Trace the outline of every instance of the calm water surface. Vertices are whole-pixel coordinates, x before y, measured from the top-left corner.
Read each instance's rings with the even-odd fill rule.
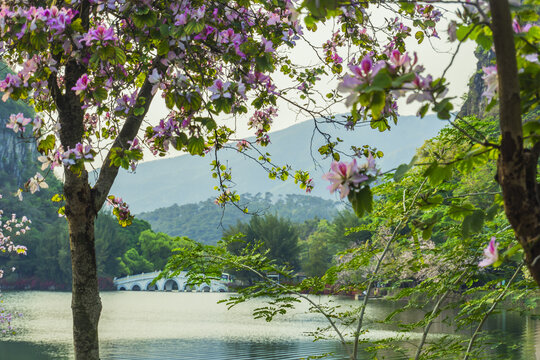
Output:
[[[102,292],[103,309],[100,324],[101,354],[103,360],[114,359],[130,360],[141,359],[199,359],[278,360],[299,359],[326,353],[334,353],[327,359],[346,359],[345,353],[336,341],[314,341],[305,334],[327,324],[320,315],[307,313],[308,305],[301,305],[285,317],[280,317],[269,323],[252,319],[251,310],[262,302],[241,305],[227,311],[225,305],[215,303],[229,295],[221,293],[131,292]],[[15,306],[16,310],[23,312],[25,317],[17,321],[18,335],[0,340],[0,360],[73,359],[71,340],[71,294],[55,292],[12,292],[3,295],[6,307]],[[508,359],[525,360],[540,360],[540,319],[503,313],[488,320],[487,329],[493,332],[494,338],[504,339],[505,346],[499,348],[495,351]],[[370,320],[382,319],[398,305],[382,301],[373,301],[368,309],[367,315]],[[379,339],[397,334],[392,328],[383,328],[372,325],[367,337]],[[431,331],[436,334],[453,334],[452,328],[436,322]],[[332,299],[344,307],[360,304],[354,301],[343,299]],[[408,321],[418,320],[422,313],[410,313],[401,315]],[[404,359],[403,355],[387,353],[385,359]],[[317,301],[325,302],[328,297],[316,297]],[[420,334],[411,334],[411,339],[420,339]]]

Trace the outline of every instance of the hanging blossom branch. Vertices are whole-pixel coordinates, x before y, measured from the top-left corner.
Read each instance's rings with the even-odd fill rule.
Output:
[[[13,213],[10,218],[5,219],[3,215],[3,210],[0,208],[0,253],[11,254],[26,255],[27,249],[25,246],[16,244],[13,238],[23,235],[30,230],[29,224],[32,222],[25,216],[19,219]],[[14,333],[15,329],[12,325],[14,314],[7,311],[2,307],[0,310],[0,329],[3,334]],[[0,280],[5,275],[5,270],[0,267]],[[16,270],[13,266],[9,271],[13,272]],[[15,314],[19,316],[23,316],[20,312]],[[3,197],[0,193],[0,199]]]

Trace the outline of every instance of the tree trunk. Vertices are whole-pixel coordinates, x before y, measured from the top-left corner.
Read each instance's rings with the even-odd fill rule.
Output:
[[[524,149],[523,139],[520,95],[520,91],[510,8],[507,0],[490,0],[493,36],[498,70],[499,118],[502,138],[498,163],[497,178],[502,190],[506,215],[515,232],[517,238],[524,250],[526,264],[535,281],[540,285],[540,199],[539,186],[536,180],[538,161],[538,144],[532,149]]]
[[[99,294],[95,251],[94,224],[96,214],[94,210],[88,178],[86,171],[79,177],[69,170],[65,171],[66,181],[64,187],[64,193],[66,197],[66,215],[68,220],[72,266],[72,304],[74,347],[76,360],[99,360],[98,324],[102,306]]]

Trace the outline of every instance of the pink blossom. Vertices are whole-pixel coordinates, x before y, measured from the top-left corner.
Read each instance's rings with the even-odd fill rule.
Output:
[[[84,74],[77,80],[76,85],[70,90],[75,90],[75,91],[77,95],[86,90],[89,84],[89,79],[87,75],[88,74]]]
[[[495,242],[496,238],[492,237],[488,245],[484,250],[484,258],[483,260],[479,262],[478,266],[481,267],[486,267],[493,264],[497,261],[498,261],[498,252],[497,248],[499,244]]]
[[[482,77],[486,85],[486,90],[481,95],[484,96],[490,101],[495,95],[498,89],[498,83],[497,66],[489,66],[487,67],[483,67],[484,74]]]
[[[19,114],[12,114],[9,119],[9,121],[6,125],[6,127],[11,129],[16,133],[20,132],[24,132],[24,127],[29,124],[32,120],[29,118],[25,118],[23,114],[21,113],[17,113]]]
[[[231,98],[231,95],[228,89],[231,86],[230,82],[224,82],[219,79],[216,79],[211,87],[208,88],[213,94],[209,97],[213,100],[217,99],[221,97],[227,98]]]
[[[360,172],[355,158],[352,162],[348,163],[333,161],[331,165],[331,171],[323,175],[323,179],[330,181],[332,183],[328,188],[332,194],[338,189],[340,192],[340,198],[342,199],[348,195],[351,187],[355,187],[359,184],[369,179],[368,176]]]
[[[403,54],[398,50],[393,50],[390,55],[390,61],[391,65],[395,68],[402,67],[402,66],[410,64],[411,59],[410,58],[407,54]]]
[[[281,18],[279,14],[273,13],[272,12],[269,16],[267,23],[267,25],[275,25],[280,23],[281,22]]]
[[[103,25],[99,25],[95,28],[90,29],[86,35],[84,36],[83,41],[85,41],[87,45],[91,45],[95,41],[105,42],[110,41],[116,41],[117,39],[114,33],[114,28],[107,28]]]
[[[265,38],[263,37],[261,40],[262,45],[263,43],[264,48],[264,52],[268,52],[271,53],[275,52],[275,49],[273,47],[273,43]]]

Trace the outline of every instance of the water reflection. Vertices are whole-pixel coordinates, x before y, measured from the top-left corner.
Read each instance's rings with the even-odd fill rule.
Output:
[[[252,302],[227,311],[224,305],[215,303],[229,295],[220,293],[129,292],[102,293],[103,308],[100,329],[102,359],[213,359],[217,360],[234,359],[245,360],[298,359],[325,353],[334,353],[328,359],[346,359],[344,351],[337,341],[323,341],[313,342],[305,334],[327,324],[320,315],[307,313],[308,305],[304,303],[285,317],[280,317],[269,323],[252,319],[251,311],[263,302]],[[4,294],[5,305],[14,305],[26,315],[18,324],[20,331],[15,337],[0,342],[0,360],[50,359],[72,359],[70,294],[53,292],[21,292]],[[499,333],[491,339],[497,342],[503,338],[505,345],[496,349],[497,354],[509,359],[523,360],[540,359],[540,320],[504,312],[488,320],[486,328]],[[366,336],[371,339],[380,339],[397,334],[395,327],[376,323],[401,305],[388,302],[374,301],[367,310],[369,332]],[[454,334],[452,327],[438,320],[432,327],[434,333]],[[406,321],[418,321],[424,313],[411,311],[397,315],[399,319]],[[360,304],[352,300],[337,299],[336,303],[344,307]],[[386,359],[408,358],[387,351],[384,355]],[[419,339],[420,333],[408,334],[413,339]],[[329,298],[321,297],[314,300],[325,302]],[[465,330],[461,335],[470,335]]]

